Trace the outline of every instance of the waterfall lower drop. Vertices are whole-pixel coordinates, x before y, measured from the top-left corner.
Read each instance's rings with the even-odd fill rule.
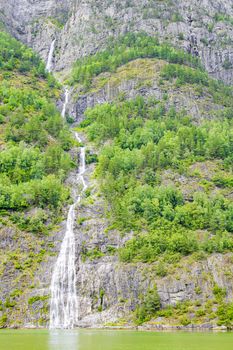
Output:
[[[52,71],[53,57],[55,46],[55,44],[56,40],[54,39],[51,44],[48,57],[46,66],[46,70],[49,72],[51,72]]]
[[[50,290],[51,290],[50,313],[50,329],[67,329],[74,328],[78,319],[78,307],[76,285],[75,251],[75,237],[74,232],[75,210],[76,206],[81,200],[83,194],[87,187],[84,177],[84,174],[86,170],[85,159],[85,147],[81,147],[80,152],[80,162],[78,170],[77,180],[82,186],[82,190],[75,200],[74,204],[70,206],[68,214],[65,234],[57,261],[53,272]],[[64,116],[66,111],[66,105],[68,101],[68,96],[63,104]],[[81,143],[82,141],[76,131],[74,135],[77,141]]]

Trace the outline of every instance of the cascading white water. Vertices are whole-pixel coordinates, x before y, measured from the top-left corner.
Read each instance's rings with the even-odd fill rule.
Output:
[[[86,170],[85,159],[85,147],[81,147],[80,152],[80,162],[78,171],[77,182],[82,184],[82,191],[76,198],[74,204],[70,207],[67,219],[66,232],[62,243],[61,248],[54,270],[52,278],[50,290],[51,290],[50,313],[50,329],[62,328],[73,328],[77,322],[78,318],[78,307],[76,285],[75,251],[75,237],[74,232],[75,210],[76,206],[81,200],[83,194],[87,187],[84,177],[84,174]],[[82,141],[76,131],[74,135],[77,141],[81,143]],[[66,111],[65,109],[68,100],[64,102],[64,116]]]
[[[51,72],[52,71],[53,57],[55,46],[55,44],[56,40],[54,39],[51,44],[48,57],[46,66],[46,70],[49,72]]]
[[[64,92],[65,98],[65,100],[63,105],[62,112],[61,114],[64,119],[65,117],[67,105],[69,101],[69,92],[68,88],[65,88],[65,94]]]

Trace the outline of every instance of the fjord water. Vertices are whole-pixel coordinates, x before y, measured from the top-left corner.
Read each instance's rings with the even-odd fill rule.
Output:
[[[0,332],[0,350],[232,350],[233,346],[233,333],[185,333],[181,332],[171,333],[135,332],[137,331],[116,331],[94,330],[55,330],[51,331],[43,330],[4,330]]]

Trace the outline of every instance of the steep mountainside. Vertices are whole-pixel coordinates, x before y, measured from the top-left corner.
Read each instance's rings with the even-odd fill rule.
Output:
[[[48,326],[51,275],[64,233],[62,222],[64,218],[64,206],[70,202],[67,184],[75,185],[72,170],[74,164],[67,152],[77,161],[77,144],[71,140],[67,125],[71,122],[85,141],[87,170],[84,177],[88,185],[81,203],[76,209],[75,231],[76,249],[76,283],[78,307],[78,327],[139,326],[162,329],[165,325],[189,327],[232,327],[233,269],[233,206],[232,202],[233,102],[232,96],[233,62],[231,37],[233,26],[232,1],[150,1],[125,1],[117,2],[95,1],[32,1],[0,1],[0,17],[6,29],[37,52],[46,60],[49,52],[53,55],[53,74],[66,85],[66,123],[61,118],[53,102],[61,107],[62,90],[51,74],[45,73],[44,66],[37,56],[6,34],[1,34],[0,79],[0,93],[1,151],[0,158],[1,186],[0,207],[2,211],[1,252],[0,326]],[[51,52],[51,44],[55,39],[55,50]],[[224,82],[213,79],[221,78]]]
[[[129,31],[134,32],[143,31],[149,34],[158,36],[161,41],[166,41],[199,55],[208,72],[215,77],[223,79],[227,83],[231,83],[233,78],[233,68],[232,35],[233,17],[232,0],[203,1],[197,0],[178,1],[168,0],[145,0],[101,1],[91,0],[87,1],[77,0],[49,0],[37,1],[21,0],[16,3],[12,0],[6,1],[0,0],[0,18],[14,35],[40,53],[43,58],[47,57],[51,41],[56,38],[56,48],[55,69],[59,71],[69,67],[77,58],[95,52],[106,45],[107,40],[111,35],[116,37]]]

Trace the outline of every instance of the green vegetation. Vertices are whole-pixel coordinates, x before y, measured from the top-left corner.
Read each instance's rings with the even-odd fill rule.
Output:
[[[225,22],[231,24],[229,25],[233,25],[233,17],[232,17],[229,15],[228,14],[219,12],[220,13],[216,13],[214,17],[214,21],[217,22]]]
[[[103,289],[100,289],[99,293],[100,305],[98,307],[98,311],[101,312],[102,312],[103,308],[103,304],[105,292]]]
[[[11,300],[8,296],[8,299],[7,297],[4,305],[6,308],[13,308],[16,304],[16,302]]]
[[[96,54],[78,60],[74,65],[72,73],[72,77],[69,82],[72,86],[77,83],[83,84],[86,88],[90,87],[93,78],[103,72],[112,72],[118,67],[137,58],[157,58],[167,60],[168,62],[182,64],[189,64],[195,67],[201,67],[198,59],[186,53],[182,50],[175,49],[167,44],[159,44],[159,40],[154,37],[149,36],[143,33],[133,34],[134,33],[129,33],[124,36],[120,37],[116,40],[110,40],[109,44],[105,50],[101,52],[97,52]]]
[[[217,301],[222,301],[224,297],[225,298],[226,296],[226,289],[224,288],[222,288],[217,285],[215,285],[213,289],[213,294],[215,297]]]
[[[217,312],[218,320],[218,325],[221,326],[223,325],[229,328],[229,329],[233,329],[233,303],[222,303],[218,308]]]
[[[45,296],[34,296],[28,299],[28,304],[31,305],[38,301],[45,301],[49,299],[49,296],[47,295]]]
[[[54,103],[55,99],[60,94],[59,87],[52,76],[45,71],[44,63],[33,52],[5,33],[0,33],[0,119],[1,125],[0,142],[1,146],[0,163],[0,209],[18,211],[18,212],[35,207],[46,209],[56,210],[60,208],[69,195],[68,189],[64,187],[62,182],[72,166],[71,158],[66,152],[72,145],[71,136]],[[43,224],[44,214],[41,218],[37,211],[36,217],[29,218],[30,224],[37,226],[35,231],[39,231],[38,227]],[[14,221],[15,214],[11,212]]]
[[[87,149],[86,152],[86,164],[89,164],[98,162],[98,156],[96,154],[89,152],[91,151]]]
[[[29,49],[6,33],[4,32],[0,32],[0,69],[3,70],[12,72],[16,70],[21,73],[26,73],[30,72],[37,77],[41,77],[45,78],[47,75],[44,64],[40,59],[38,55],[36,55],[33,51]]]
[[[49,21],[55,26],[60,29],[64,28],[65,21],[66,19],[65,17],[60,19],[58,18],[52,17],[48,17],[47,20]]]
[[[103,254],[100,249],[98,248],[100,247],[97,247],[93,249],[88,249],[85,247],[83,247],[82,250],[81,254],[82,256],[82,260],[85,261],[88,259],[92,261],[93,260],[97,259],[103,256],[104,256],[104,252]]]
[[[223,117],[221,119],[205,120],[197,124],[192,122],[191,118],[184,112],[177,112],[173,106],[167,110],[164,103],[152,99],[146,100],[139,96],[134,100],[100,105],[86,112],[86,118],[81,125],[86,131],[90,140],[96,142],[101,148],[96,173],[101,181],[102,190],[110,206],[115,226],[124,231],[134,230],[136,235],[120,252],[121,259],[126,262],[135,261],[154,261],[160,255],[165,253],[187,255],[201,249],[210,253],[215,252],[233,251],[232,224],[233,206],[231,200],[226,198],[222,195],[196,191],[187,202],[179,188],[174,185],[164,186],[162,182],[162,173],[168,169],[172,169],[176,174],[187,174],[189,166],[197,162],[204,162],[208,160],[222,160],[223,169],[232,169],[232,119]],[[202,240],[198,238],[197,230],[203,230]]]
[[[160,308],[160,298],[157,291],[157,287],[155,285],[153,288],[148,290],[146,294],[142,297],[141,304],[136,308],[135,315],[135,320],[136,324],[140,325],[146,321],[151,319]]]
[[[5,328],[7,324],[7,316],[8,315],[4,314],[0,317],[0,329],[3,328]]]
[[[135,317],[136,315],[135,323],[140,324],[144,322],[150,322],[154,323],[153,319],[154,320],[159,319],[158,323],[162,324],[179,325],[186,326],[191,325],[199,325],[207,323],[219,326],[225,326],[229,329],[233,328],[233,303],[227,303],[222,299],[220,300],[212,299],[208,300],[204,303],[198,300],[194,301],[186,301],[178,303],[174,306],[168,306],[162,309],[159,309],[159,302],[157,307],[152,307],[151,311],[141,314],[136,310]],[[143,318],[140,318],[142,314]]]
[[[175,78],[175,87],[179,87],[186,84],[197,85],[199,89],[206,87],[208,92],[210,93],[213,98],[214,102],[222,105],[228,107],[233,107],[232,98],[232,88],[224,85],[222,82],[209,78],[208,73],[199,69],[194,69],[190,67],[176,64],[168,64],[163,67],[160,74],[161,74],[162,79],[171,81]],[[232,113],[232,109],[227,111],[230,115]],[[229,115],[228,117],[233,117]]]
[[[179,79],[178,84],[182,85],[186,83],[195,84],[208,85],[208,84],[210,80],[208,76],[207,72],[193,69],[189,67],[179,65],[175,64],[171,64],[164,66],[162,71],[161,74],[164,79],[178,78]]]

